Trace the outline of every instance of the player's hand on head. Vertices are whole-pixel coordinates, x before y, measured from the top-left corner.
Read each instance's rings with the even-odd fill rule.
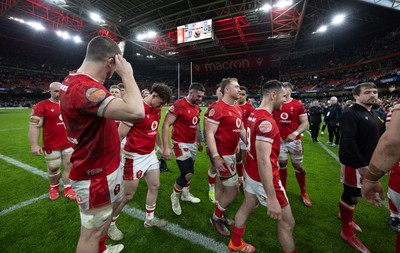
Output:
[[[118,54],[114,56],[115,62],[115,72],[120,76],[132,76],[133,74],[133,70],[131,64],[124,58],[119,54]]]

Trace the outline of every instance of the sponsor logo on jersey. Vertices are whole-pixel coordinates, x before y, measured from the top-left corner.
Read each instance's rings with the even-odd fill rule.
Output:
[[[241,124],[241,119],[239,118],[236,119],[236,124],[237,128],[240,128]]]
[[[280,116],[281,119],[283,120],[287,120],[288,118],[288,114],[286,112],[282,112]]]
[[[192,118],[192,123],[193,125],[197,125],[198,121],[198,118],[196,116]]]
[[[105,98],[106,94],[105,91],[99,88],[91,88],[86,91],[86,98],[91,102],[92,102],[96,103],[101,101]]]
[[[259,128],[260,132],[264,133],[268,133],[272,130],[272,126],[271,122],[267,121],[269,120],[264,120],[264,121],[260,123]]]
[[[97,175],[98,174],[102,172],[103,172],[103,168],[94,168],[96,169],[91,169],[86,171],[86,174],[89,176]]]
[[[153,121],[153,123],[151,125],[151,130],[153,130],[153,131],[157,129],[158,125],[158,122],[157,121]]]

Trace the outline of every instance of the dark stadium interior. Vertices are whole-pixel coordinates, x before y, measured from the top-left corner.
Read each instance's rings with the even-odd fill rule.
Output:
[[[58,6],[55,1],[28,0],[24,1],[1,1],[0,32],[0,89],[1,106],[14,105],[30,105],[24,98],[43,98],[49,82],[62,79],[69,71],[78,68],[84,56],[86,43],[96,35],[107,35],[118,41],[127,41],[124,56],[133,64],[136,79],[141,88],[149,88],[155,81],[168,83],[177,95],[178,73],[178,62],[181,69],[179,77],[181,91],[190,84],[190,63],[193,62],[193,80],[205,83],[207,90],[207,98],[211,100],[215,85],[224,77],[235,76],[250,90],[250,97],[258,97],[260,81],[274,78],[292,82],[298,92],[295,96],[313,96],[324,97],[331,93],[348,96],[346,88],[363,81],[375,81],[386,95],[389,86],[398,84],[400,60],[400,14],[398,1],[392,1],[392,8],[370,3],[366,1],[326,0],[306,0],[294,1],[290,7],[265,12],[257,10],[265,3],[273,4],[277,1],[221,1],[164,1],[160,0],[140,1],[82,1],[72,0]],[[199,21],[213,19],[214,39],[205,42],[176,44],[177,26]],[[333,15],[342,12],[347,15],[343,26],[332,27],[324,34],[313,34],[321,24],[329,23]],[[59,38],[50,31],[59,28],[79,32],[83,43],[77,44]],[[48,32],[38,32],[25,25],[16,22],[9,17],[38,20],[47,25]],[[157,37],[143,41],[136,39],[137,33],[152,29],[157,32]],[[229,65],[238,64],[244,59],[248,61],[263,59],[263,65],[246,67]],[[88,16],[89,11],[97,11],[105,21],[103,25],[95,24]],[[116,76],[105,85],[118,83],[120,79]],[[397,80],[382,81],[393,77]],[[145,58],[150,54],[155,58]],[[220,68],[225,64],[231,67]]]

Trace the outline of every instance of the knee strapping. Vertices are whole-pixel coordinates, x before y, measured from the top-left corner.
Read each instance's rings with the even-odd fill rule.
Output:
[[[189,173],[194,174],[194,163],[192,158],[189,158],[183,161],[177,160],[177,163],[181,173],[181,175],[185,176],[185,175]]]
[[[104,225],[109,217],[111,217],[113,210],[111,206],[94,214],[86,214],[82,212],[80,212],[81,221],[81,225],[86,228],[89,229],[98,228]]]
[[[345,185],[344,186],[344,190],[341,198],[346,204],[351,205],[355,205],[360,201],[361,195],[361,189]]]

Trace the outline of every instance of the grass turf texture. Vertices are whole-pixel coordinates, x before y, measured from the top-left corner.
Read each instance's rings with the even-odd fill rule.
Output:
[[[288,196],[296,222],[294,236],[298,252],[356,252],[339,237],[341,225],[337,217],[338,211],[338,201],[342,193],[342,185],[339,180],[339,164],[317,143],[312,143],[309,135],[304,133],[304,146],[305,152],[304,165],[307,171],[307,189],[313,204],[312,208],[305,207],[301,200],[293,169],[289,165],[288,186]],[[0,252],[74,252],[79,235],[79,214],[77,205],[73,202],[62,197],[53,202],[45,198],[0,217]],[[200,204],[193,204],[181,201],[183,213],[179,217],[173,214],[169,197],[175,180],[179,173],[175,160],[168,161],[168,167],[174,173],[162,173],[160,191],[156,211],[156,216],[227,245],[229,238],[222,238],[208,221],[215,207],[208,201],[208,192],[207,173],[209,162],[204,150],[197,155],[195,174],[191,186],[191,192],[202,200]],[[155,228],[145,229],[142,220],[133,218],[124,213],[120,217],[118,223],[125,236],[121,243],[125,245],[124,252],[187,252],[198,253],[211,251],[166,231]],[[30,146],[27,138],[30,110],[21,109],[17,110],[0,110],[0,153],[46,172],[44,157],[33,157],[30,152]],[[47,192],[49,183],[46,179],[0,160],[0,211],[27,200],[38,197]],[[357,235],[372,252],[395,252],[395,235],[388,227],[387,222],[389,211],[384,208],[378,209],[361,201],[356,210],[354,219],[362,228],[364,232]],[[276,223],[267,216],[265,207],[260,206],[248,220],[244,240],[254,245],[258,252],[281,252],[277,238]],[[145,181],[141,180],[137,193],[129,206],[144,211],[147,189]],[[233,218],[243,199],[241,193],[226,213]],[[319,139],[324,146],[327,139],[327,135],[320,135]],[[336,155],[339,148],[328,147]],[[110,239],[107,244],[115,244]],[[387,177],[382,181],[387,184]],[[163,108],[163,116],[167,108]]]

